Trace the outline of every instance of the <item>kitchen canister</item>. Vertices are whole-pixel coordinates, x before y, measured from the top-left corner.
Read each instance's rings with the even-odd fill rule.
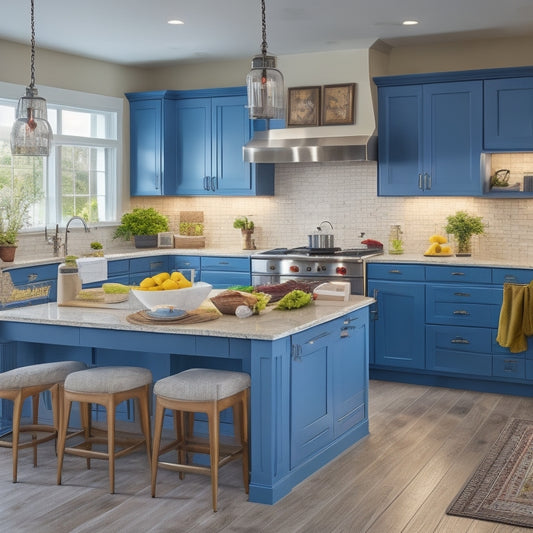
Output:
[[[523,180],[523,191],[528,192],[533,192],[533,175],[524,175]]]

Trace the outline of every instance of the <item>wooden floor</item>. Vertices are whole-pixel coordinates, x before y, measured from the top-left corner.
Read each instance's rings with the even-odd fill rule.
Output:
[[[62,486],[55,486],[55,459],[52,442],[41,447],[39,468],[32,468],[29,450],[23,450],[19,468],[19,483],[12,484],[10,451],[0,448],[0,530],[24,533],[104,532],[109,533],[185,532],[352,533],[432,532],[449,533],[506,533],[531,530],[487,522],[447,516],[444,510],[481,460],[508,420],[513,417],[533,419],[533,399],[475,392],[371,381],[370,396],[370,435],[300,485],[274,506],[248,503],[242,487],[239,464],[233,463],[222,468],[219,490],[219,512],[211,511],[209,477],[188,475],[182,482],[174,471],[159,471],[157,499],[150,498],[149,475],[146,455],[140,453],[119,459],[117,465],[116,495],[107,493],[107,462],[95,461],[91,471],[84,470],[84,459],[67,456],[65,460]]]

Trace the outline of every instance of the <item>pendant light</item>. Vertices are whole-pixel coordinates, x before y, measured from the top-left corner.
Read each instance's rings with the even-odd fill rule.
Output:
[[[251,119],[280,119],[284,118],[285,110],[285,100],[283,75],[276,67],[276,57],[267,54],[266,29],[265,4],[265,0],[261,0],[262,18],[262,37],[261,54],[256,56],[252,60],[252,68],[247,77],[247,88],[249,115]]]
[[[50,148],[52,137],[52,131],[47,119],[47,113],[46,100],[38,96],[38,92],[35,86],[35,36],[34,13],[34,0],[31,0],[31,75],[30,84],[26,89],[25,95],[20,98],[18,103],[16,115],[16,120],[12,127],[11,134],[11,151],[13,155],[36,156],[49,156]]]

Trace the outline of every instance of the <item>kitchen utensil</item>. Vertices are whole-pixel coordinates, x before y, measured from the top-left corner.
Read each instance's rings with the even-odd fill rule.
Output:
[[[152,291],[133,289],[131,291],[144,307],[154,310],[155,308],[163,306],[171,306],[178,310],[191,311],[197,309],[208,296],[212,289],[212,285],[204,282],[197,282],[191,287],[179,289],[169,290]]]
[[[314,249],[334,248],[334,233],[329,233],[323,232],[322,227],[323,224],[329,224],[329,225],[333,231],[333,225],[328,221],[326,220],[321,222],[319,226],[317,226],[317,230],[315,233],[308,235],[308,240],[309,248]]]

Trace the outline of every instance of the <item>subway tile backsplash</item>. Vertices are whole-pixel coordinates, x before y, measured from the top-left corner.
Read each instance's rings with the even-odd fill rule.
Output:
[[[511,259],[515,257],[533,261],[533,235],[530,230],[533,222],[533,199],[496,199],[461,197],[446,198],[430,197],[377,197],[377,164],[373,162],[344,162],[340,163],[277,164],[276,170],[275,196],[247,198],[209,197],[163,198],[144,197],[131,199],[132,207],[154,207],[169,216],[172,231],[178,232],[179,211],[204,211],[206,247],[233,250],[241,247],[240,231],[233,228],[233,219],[241,215],[251,217],[256,226],[254,237],[258,249],[307,245],[307,235],[313,232],[322,221],[327,220],[333,225],[336,245],[345,248],[359,244],[363,233],[364,237],[380,240],[386,247],[391,224],[401,224],[404,233],[406,253],[422,255],[429,244],[428,237],[436,232],[443,233],[447,216],[461,209],[482,217],[487,226],[485,234],[473,239],[473,256],[482,259]],[[511,172],[510,183],[523,180],[523,174],[533,174],[533,154],[499,154],[492,156],[492,171],[507,167]],[[79,234],[79,246],[85,245],[85,240],[100,240],[108,252],[131,250],[133,245],[111,239],[113,228],[100,227],[89,234]],[[46,256],[51,255],[51,247],[47,246],[42,236],[28,236],[21,239],[19,252],[23,257],[43,251]],[[76,242],[77,235],[69,239],[69,244]]]

